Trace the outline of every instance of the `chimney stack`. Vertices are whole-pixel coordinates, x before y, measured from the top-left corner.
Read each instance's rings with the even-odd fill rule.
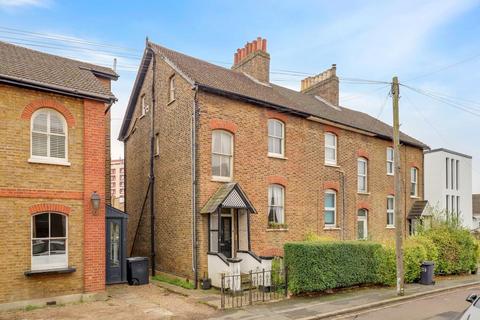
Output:
[[[262,82],[269,83],[269,76],[270,56],[267,52],[267,40],[259,37],[257,39],[247,43],[243,48],[239,48],[234,54],[234,65],[232,66],[232,70],[243,72]]]
[[[305,78],[301,82],[301,92],[318,96],[326,100],[331,103],[335,106],[339,106],[339,80],[336,74],[336,64],[333,64],[331,68],[315,76]]]

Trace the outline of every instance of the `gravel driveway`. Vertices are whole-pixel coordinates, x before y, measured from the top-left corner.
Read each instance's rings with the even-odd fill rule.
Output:
[[[169,319],[206,319],[216,316],[218,312],[211,307],[196,302],[190,298],[170,292],[152,284],[140,286],[117,285],[108,287],[109,298],[105,301],[99,301],[71,304],[60,306],[54,306],[41,308],[28,311],[24,310],[0,313],[0,319],[11,320],[15,319],[22,320],[26,319],[44,320],[57,319],[68,320],[73,319],[118,320]]]

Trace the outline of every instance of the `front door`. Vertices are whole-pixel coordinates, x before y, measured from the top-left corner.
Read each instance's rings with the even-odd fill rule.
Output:
[[[108,218],[106,222],[107,222],[106,230],[107,250],[106,268],[107,274],[107,283],[115,283],[122,282],[122,272],[124,267],[123,263],[122,263],[124,259],[123,254],[123,245],[122,238],[124,237],[122,225],[122,219],[116,218]]]
[[[363,240],[367,239],[368,235],[367,221],[367,210],[363,209],[358,210],[357,223],[357,239],[359,240]]]
[[[232,218],[231,216],[225,217],[227,216],[222,216],[221,219],[221,228],[222,226],[219,252],[223,254],[228,258],[232,258]]]

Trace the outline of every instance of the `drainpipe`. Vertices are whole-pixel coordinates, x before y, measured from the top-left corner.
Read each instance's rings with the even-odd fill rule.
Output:
[[[336,170],[340,175],[342,186],[342,220],[341,235],[341,239],[344,240],[345,240],[345,229],[346,211],[346,207],[345,209],[346,204],[346,200],[345,183],[345,172],[341,170]]]
[[[152,85],[151,89],[152,99],[151,122],[150,143],[150,172],[149,176],[150,188],[150,215],[151,219],[150,223],[151,249],[151,270],[152,276],[155,276],[156,259],[155,248],[155,209],[154,205],[155,185],[154,160],[155,146],[155,121],[154,123],[156,104],[155,88],[156,78],[155,79],[156,71],[156,61],[155,52],[151,48],[147,41],[147,49],[151,52],[152,56]]]
[[[197,238],[197,227],[196,200],[196,189],[197,185],[196,172],[196,124],[197,99],[198,87],[196,84],[193,89],[195,90],[193,102],[192,114],[191,133],[191,156],[192,170],[191,174],[192,188],[192,248],[192,266],[194,274],[194,288],[197,289],[198,285],[198,277]]]

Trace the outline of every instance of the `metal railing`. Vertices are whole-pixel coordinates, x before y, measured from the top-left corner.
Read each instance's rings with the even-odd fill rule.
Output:
[[[237,275],[232,275],[222,274],[221,279],[221,309],[238,308],[247,305],[251,305],[256,302],[261,302],[284,299],[288,296],[288,275],[286,267],[276,270],[268,270],[252,271]]]

